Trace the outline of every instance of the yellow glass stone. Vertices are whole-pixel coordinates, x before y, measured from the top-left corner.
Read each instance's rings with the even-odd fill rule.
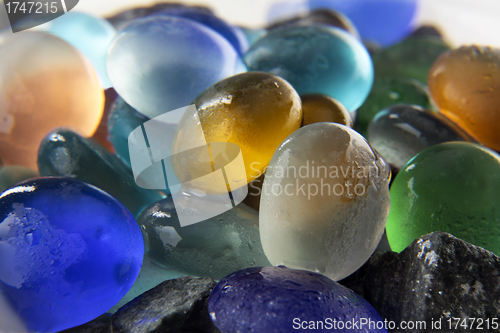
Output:
[[[22,33],[0,35],[0,106],[0,153],[6,165],[20,165],[37,169],[37,153],[40,142],[47,133],[58,127],[66,127],[74,129],[84,136],[92,136],[100,121],[103,111],[104,95],[93,67],[74,47],[59,38],[43,32],[20,32]]]
[[[428,78],[428,85],[432,97],[438,107],[440,112],[461,127],[478,141],[495,150],[500,151],[500,132],[498,128],[500,121],[500,50],[488,47],[470,46],[465,46],[447,52],[440,56],[431,69]]]
[[[302,119],[302,114],[300,97],[290,84],[284,80],[271,74],[260,72],[250,72],[233,76],[214,84],[197,97],[193,102],[196,106],[197,112],[186,113],[180,121],[172,148],[172,165],[177,176],[182,183],[196,178],[200,175],[207,164],[217,164],[214,157],[213,161],[205,154],[196,154],[180,153],[198,146],[197,142],[205,140],[209,144],[217,142],[226,142],[233,143],[239,146],[244,161],[245,171],[241,176],[247,178],[237,180],[238,184],[244,185],[257,178],[264,172],[277,148],[285,138],[300,127]],[[222,189],[215,189],[212,184],[201,181],[196,184],[200,190],[219,193]],[[194,129],[200,121],[203,132]]]
[[[302,126],[314,123],[323,122],[332,122],[341,124],[352,128],[352,118],[346,108],[338,101],[328,96],[320,94],[309,94],[301,96],[302,103],[303,119]]]

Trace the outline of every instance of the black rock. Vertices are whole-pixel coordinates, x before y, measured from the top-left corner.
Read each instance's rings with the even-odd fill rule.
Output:
[[[112,333],[111,315],[105,314],[85,324],[59,332],[60,333]]]
[[[144,333],[148,332],[177,333],[197,332],[202,333],[215,333],[219,332],[211,322],[207,308],[207,303],[209,295],[216,283],[209,277],[198,278],[192,277],[179,277],[181,278],[166,281],[139,296],[118,310],[113,316],[113,332],[128,333]]]
[[[417,328],[405,330],[395,328],[391,331],[409,332],[498,332],[500,328],[498,323],[500,315],[500,258],[491,252],[443,232],[436,232],[421,237],[399,254],[394,252],[375,253],[369,261],[351,276],[339,282],[363,297],[377,310],[382,317],[398,325],[404,321],[415,324],[418,320],[426,323]],[[467,327],[459,326],[455,329],[457,322],[454,318],[466,318]],[[476,318],[474,324],[467,318]],[[441,329],[437,329],[440,321]]]

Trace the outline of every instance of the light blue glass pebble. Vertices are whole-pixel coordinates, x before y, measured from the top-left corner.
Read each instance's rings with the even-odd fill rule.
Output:
[[[138,20],[128,26],[116,37],[109,51],[107,62],[108,73],[115,89],[126,102],[143,114],[152,118],[170,111],[189,105],[192,100],[212,84],[232,75],[246,71],[246,67],[241,58],[232,45],[222,36],[208,27],[188,19],[177,17],[160,17],[157,16]]]
[[[72,45],[85,55],[91,61],[99,76],[101,83],[105,89],[111,87],[111,83],[108,77],[106,66],[107,53],[112,41],[116,34],[116,30],[107,20],[84,13],[71,11],[39,27],[38,29],[48,32],[66,41]]]
[[[243,57],[250,71],[259,71],[270,72],[283,78],[289,82],[300,95],[311,93],[318,93],[327,95],[341,102],[349,111],[353,111],[363,103],[371,88],[373,81],[373,65],[370,57],[365,47],[351,34],[338,28],[318,25],[318,26],[280,28],[269,32],[255,43]]]

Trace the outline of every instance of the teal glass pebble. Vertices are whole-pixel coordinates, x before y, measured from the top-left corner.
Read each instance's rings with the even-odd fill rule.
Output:
[[[56,332],[83,324],[105,313],[125,295],[139,274],[144,254],[144,242],[139,227],[130,212],[117,200],[102,190],[76,179],[57,177],[43,177],[23,182],[4,192],[0,198],[0,299],[1,317],[0,327],[4,327],[4,315],[10,312],[13,318],[17,316],[23,328],[14,332]]]
[[[38,152],[38,166],[41,176],[60,176],[78,178],[104,190],[122,202],[130,211],[136,217],[151,204],[165,197],[165,195],[157,191],[144,189],[137,186],[134,180],[132,171],[115,156],[107,151],[100,145],[69,130],[63,129],[58,129],[51,132],[43,139]]]
[[[244,268],[270,264],[263,251],[260,239],[258,225],[258,213],[245,205],[241,204],[219,215],[199,223],[181,227],[173,200],[169,197],[154,204],[147,209],[138,217],[137,221],[143,231],[148,255],[153,261],[170,270],[180,271],[190,275],[201,276],[210,276],[214,279],[218,280],[233,272]],[[186,195],[182,200],[182,206],[186,209],[197,210],[210,207],[197,207],[190,203],[190,196]]]
[[[412,104],[421,106],[427,109],[432,109],[431,100],[426,86],[418,81],[410,78],[400,77],[376,77],[372,88],[365,102],[357,109],[355,119],[355,127],[357,131],[366,137],[369,123],[377,113],[390,106],[398,104]]]
[[[135,109],[148,117],[152,118],[176,109],[187,106],[202,92],[211,85],[227,77],[246,71],[246,67],[237,51],[225,38],[210,28],[191,20],[179,17],[165,17],[155,16],[136,20],[119,33],[110,47],[107,62],[108,73],[115,89],[122,98]]]
[[[138,112],[128,104],[118,95],[111,107],[107,124],[109,139],[113,146],[118,157],[129,167],[131,167],[128,138],[130,134],[139,126],[140,126],[150,119]]]
[[[22,181],[39,176],[38,172],[26,167],[13,165],[6,166],[0,167],[0,192],[4,191],[8,188]]]
[[[271,31],[252,45],[244,57],[249,70],[269,72],[281,77],[288,81],[300,95],[311,93],[318,93],[327,95],[339,101],[350,111],[357,109],[365,100],[372,86],[373,80],[373,67],[371,59],[365,47],[353,36],[342,29],[328,26],[314,25],[314,26],[282,28]]]
[[[85,13],[71,11],[39,27],[39,29],[52,34],[66,41],[72,45],[85,55],[90,60],[99,76],[101,83],[105,89],[111,87],[111,83],[108,77],[106,66],[107,53],[112,41],[116,34],[116,30],[107,20]]]
[[[380,112],[373,118],[368,127],[368,140],[372,147],[376,149],[382,156],[385,160],[398,169],[402,168],[410,159],[421,151],[426,148],[440,143],[452,141],[474,141],[469,135],[452,122],[440,114],[426,110],[418,106],[412,105],[394,105]]]

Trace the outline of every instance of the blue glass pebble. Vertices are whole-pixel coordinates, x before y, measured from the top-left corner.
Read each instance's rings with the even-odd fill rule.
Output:
[[[418,0],[314,0],[309,0],[309,9],[313,10],[317,8],[326,8],[340,11],[352,21],[358,30],[363,40],[374,42],[383,46],[388,46],[401,40],[412,32],[414,25],[414,19],[418,5]]]
[[[287,80],[300,95],[311,93],[318,93],[327,95],[341,102],[349,111],[353,111],[363,103],[370,91],[373,81],[373,65],[370,57],[366,49],[356,38],[346,31],[334,27],[315,25],[316,26],[279,28],[270,32],[255,43],[243,57],[250,71],[259,71],[270,72]]]
[[[175,8],[172,8],[160,11],[150,15],[150,16],[168,16],[181,17],[195,21],[204,25],[212,29],[217,32],[229,41],[239,54],[242,54],[248,50],[249,44],[245,36],[242,31],[235,27],[233,27],[221,19],[203,10],[201,10],[195,7],[179,7]]]
[[[299,270],[289,269],[283,266],[249,268],[235,272],[224,278],[215,286],[209,298],[208,308],[211,319],[222,333],[234,333],[238,332],[257,333],[267,332],[280,333],[285,333],[309,330],[316,332],[342,332],[359,333],[364,332],[381,333],[386,332],[382,318],[370,304],[349,289],[318,273]],[[366,325],[360,326],[360,319],[373,322],[371,329]],[[354,321],[358,322],[358,330],[351,325]],[[319,327],[318,321],[324,321],[323,327]],[[331,322],[332,328],[326,325]]]
[[[89,184],[70,178],[47,177],[29,180],[7,190],[0,197],[0,295],[8,299],[13,313],[17,313],[26,326],[28,331],[47,332],[59,331],[85,323],[105,313],[125,295],[139,274],[144,254],[144,243],[140,229],[130,212],[118,201],[105,192]]]
[[[125,28],[115,39],[109,51],[107,62],[108,73],[115,89],[124,100],[139,112],[151,118],[188,105],[202,92],[211,85],[226,77],[246,71],[246,67],[241,58],[232,45],[221,35],[209,28],[192,20],[178,17],[164,17],[154,16],[137,20]]]
[[[107,20],[84,13],[71,11],[41,26],[40,29],[52,34],[66,41],[72,45],[85,55],[90,60],[97,72],[104,88],[111,88],[111,83],[108,77],[106,66],[107,53],[112,41],[116,34],[116,30]]]
[[[266,29],[255,29],[251,28],[241,27],[241,30],[244,34],[248,41],[250,45],[254,45],[253,44],[267,33]]]

